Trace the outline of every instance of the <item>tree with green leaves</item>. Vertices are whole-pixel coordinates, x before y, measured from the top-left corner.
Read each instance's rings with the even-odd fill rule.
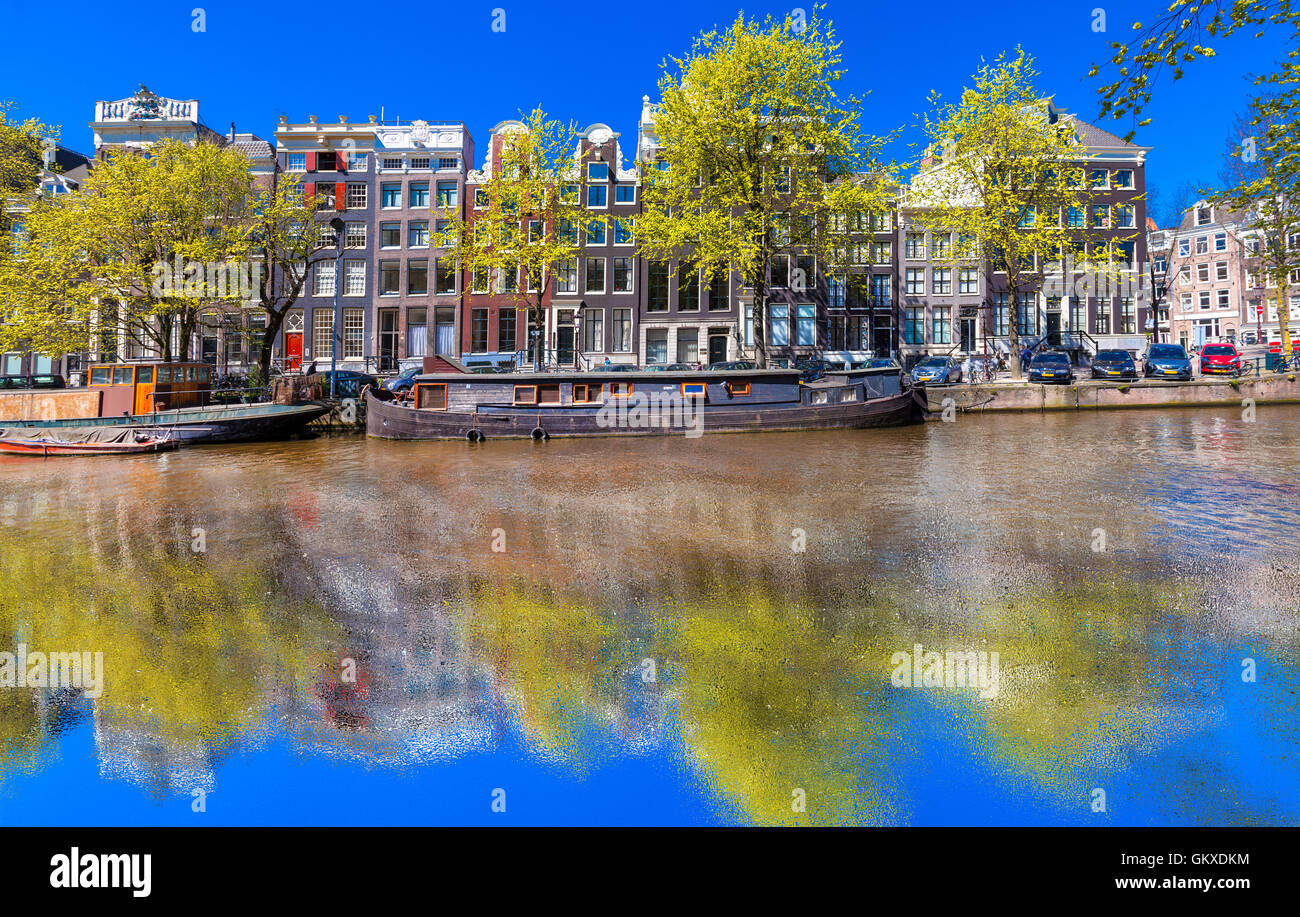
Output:
[[[538,368],[545,362],[545,338],[540,332],[545,326],[547,287],[559,267],[580,254],[578,232],[587,215],[581,196],[582,167],[573,153],[578,138],[574,127],[548,118],[540,108],[534,108],[526,122],[506,126],[499,136],[499,147],[488,156],[488,170],[464,213],[450,212],[437,244],[456,262],[464,280],[475,290],[488,288],[529,310],[531,324],[540,331],[533,343],[533,361]]]
[[[1078,264],[1095,273],[1108,273],[1115,251],[1087,251],[1087,234],[1080,229],[1092,198],[1080,160],[1087,155],[1079,146],[1071,119],[1053,117],[1048,98],[1037,92],[1032,58],[1020,49],[1013,58],[1004,54],[980,69],[957,102],[943,102],[936,92],[931,95],[932,112],[923,119],[929,150],[907,192],[905,203],[914,220],[953,237],[948,256],[954,264],[982,264],[991,275],[1004,275],[1008,302],[1006,322],[1013,377],[1020,377],[1020,294],[1041,290],[1048,266]]]
[[[703,273],[705,283],[734,270],[753,291],[753,323],[757,365],[766,366],[768,345],[765,322],[771,264],[778,255],[812,255],[824,271],[843,266],[847,259],[846,229],[873,215],[891,211],[897,181],[894,168],[879,161],[884,140],[866,135],[858,124],[863,102],[836,92],[842,77],[840,46],[831,23],[820,18],[820,7],[814,7],[810,18],[747,20],[741,13],[725,32],[710,31],[699,36],[686,56],[665,61],[654,125],[658,145],[655,162],[642,162],[642,210],[637,227],[638,253],[651,260],[675,260]],[[794,278],[791,285],[813,284],[816,278]]]
[[[268,379],[276,339],[286,318],[297,302],[314,265],[335,258],[335,247],[321,244],[331,240],[315,216],[327,203],[322,196],[305,201],[301,179],[291,174],[280,174],[272,187],[257,190],[252,200],[245,229],[245,241],[250,259],[259,266],[256,302],[267,315],[258,354],[258,371],[262,380]],[[341,283],[343,278],[335,277],[335,283]]]
[[[1137,34],[1129,40],[1110,42],[1115,78],[1098,87],[1102,116],[1110,115],[1118,121],[1127,117],[1135,124],[1123,139],[1131,141],[1137,129],[1151,122],[1142,116],[1153,97],[1154,86],[1167,74],[1174,83],[1183,77],[1189,64],[1216,56],[1212,44],[1240,33],[1258,39],[1272,31],[1282,31],[1293,44],[1300,38],[1300,5],[1288,0],[1174,0],[1149,24],[1135,22],[1131,28]],[[1273,84],[1275,92],[1295,93],[1294,65],[1300,58],[1300,48],[1293,47],[1287,52],[1287,62],[1276,71],[1254,77],[1256,85]],[[1087,76],[1098,77],[1102,68],[1095,63]]]
[[[1245,214],[1244,224],[1258,233],[1260,269],[1275,297],[1283,353],[1290,353],[1289,306],[1293,272],[1300,270],[1300,154],[1295,147],[1296,100],[1289,95],[1259,95],[1252,101],[1247,118],[1239,120],[1238,129],[1244,136],[1231,138],[1224,169],[1225,189],[1211,199],[1220,205]]]
[[[148,157],[119,153],[98,164],[79,193],[37,203],[27,216],[25,236],[0,256],[0,286],[6,290],[7,323],[0,327],[0,347],[28,348],[55,356],[85,349],[89,333],[98,338],[97,350],[115,353],[119,340],[168,360],[183,356],[198,326],[201,311],[216,304],[240,302],[252,293],[238,280],[252,275],[246,263],[253,189],[247,161],[238,151],[205,143],[192,145],[168,141],[153,146]]]
[[[45,124],[32,117],[20,122],[11,119],[12,102],[0,102],[0,233],[7,235],[11,228],[11,218],[5,205],[10,198],[29,197],[35,194],[44,160],[44,149],[57,142],[59,132],[57,128]]]

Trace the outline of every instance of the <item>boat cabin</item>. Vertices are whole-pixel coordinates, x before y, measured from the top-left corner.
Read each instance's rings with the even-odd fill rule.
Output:
[[[95,364],[89,368],[87,388],[101,392],[100,416],[142,415],[162,411],[205,406],[209,403],[211,388],[211,366],[203,363],[160,363]]]

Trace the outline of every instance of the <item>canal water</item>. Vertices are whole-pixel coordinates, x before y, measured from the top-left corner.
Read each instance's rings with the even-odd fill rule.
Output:
[[[413,445],[347,437],[183,450],[155,457],[0,461],[0,653],[29,653],[102,653],[102,678],[74,686],[0,687],[0,824],[1300,824],[1300,556],[1300,407],[1260,407],[1253,422],[1231,410],[972,417],[889,431]]]

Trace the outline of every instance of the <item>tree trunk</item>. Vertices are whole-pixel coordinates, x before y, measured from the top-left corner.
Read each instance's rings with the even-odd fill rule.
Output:
[[[765,283],[766,265],[764,264],[759,276],[755,278],[753,304],[753,332],[755,351],[755,361],[757,368],[763,369],[767,368],[765,308],[766,302],[766,287]]]
[[[1289,326],[1289,299],[1288,294],[1289,286],[1285,279],[1279,279],[1277,311],[1281,341],[1281,350],[1283,358],[1289,357],[1291,352],[1291,336]]]
[[[275,340],[282,326],[288,310],[279,311],[263,306],[263,310],[267,315],[267,322],[259,349],[258,363],[263,380],[270,382],[270,366],[272,359]]]
[[[1024,368],[1021,364],[1021,356],[1019,344],[1019,302],[1017,285],[1010,280],[1011,273],[1008,269],[1008,302],[1007,306],[1008,316],[1008,335],[1010,351],[1010,363],[1012,378],[1017,380],[1022,378]],[[994,320],[996,326],[996,304]]]

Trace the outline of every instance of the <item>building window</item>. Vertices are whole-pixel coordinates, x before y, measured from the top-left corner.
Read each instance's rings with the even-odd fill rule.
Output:
[[[1221,232],[1214,235],[1214,251],[1219,252],[1226,251],[1227,247],[1227,234]]]
[[[335,264],[333,260],[316,262],[314,270],[313,296],[333,296],[335,286]]]
[[[428,260],[421,259],[409,261],[407,267],[408,288],[406,292],[410,295],[426,295],[428,291]]]
[[[661,261],[652,261],[647,264],[648,276],[647,287],[648,285],[647,312],[666,312],[669,308],[669,263]]]
[[[631,292],[633,288],[633,259],[629,257],[618,257],[613,259],[613,292]]]
[[[891,276],[882,274],[876,274],[871,276],[871,296],[873,306],[888,308],[891,304]]]
[[[680,327],[678,331],[677,344],[677,362],[688,363],[699,363],[698,329],[694,327]]]
[[[439,208],[450,209],[456,207],[458,198],[457,189],[457,183],[453,181],[439,181],[437,184],[437,205]]]
[[[365,296],[366,261],[357,260],[349,260],[343,262],[344,270],[344,286],[342,291],[344,296]]]
[[[729,296],[729,279],[728,272],[724,270],[719,270],[710,278],[707,293],[708,311],[727,311],[730,305]]]
[[[1113,174],[1113,188],[1123,190],[1131,190],[1135,187],[1133,179],[1134,175],[1132,170],[1116,170]]]
[[[607,236],[607,223],[603,218],[589,221],[584,228],[584,244],[590,246],[602,246],[606,244]]]
[[[426,170],[430,168],[430,157],[413,157],[411,160],[411,168],[417,170]]]
[[[429,205],[429,182],[412,182],[409,186],[409,208],[427,208]]]
[[[312,354],[316,360],[329,360],[333,354],[333,310],[322,308],[313,310]]]
[[[909,295],[921,295],[925,293],[924,269],[918,268],[907,268],[905,276],[905,292]]]
[[[387,209],[400,209],[401,205],[401,187],[400,183],[385,183],[381,185],[381,207]]]
[[[632,348],[632,322],[630,309],[613,309],[612,314],[611,337],[611,350],[615,352],[630,352]]]
[[[343,313],[343,359],[361,359],[364,355],[364,324],[365,308],[344,308]]]
[[[504,308],[498,314],[498,352],[514,352],[517,348],[516,338],[517,326],[517,310],[509,308]]]
[[[400,263],[396,261],[380,261],[380,295],[398,295],[400,291],[399,279],[400,275]]]
[[[1134,209],[1132,205],[1118,205],[1114,208],[1116,224],[1118,228],[1133,228],[1135,225]]]
[[[646,364],[660,364],[668,362],[668,329],[647,329],[646,334]]]
[[[1084,303],[1078,296],[1072,296],[1069,301],[1070,321],[1070,329],[1080,332],[1086,331],[1086,311]]]
[[[349,222],[345,224],[345,248],[363,248],[366,246],[367,224],[363,222]]]
[[[589,353],[598,353],[604,351],[604,311],[599,309],[589,309],[584,312],[583,328],[584,344],[584,350]]]
[[[627,217],[615,219],[614,232],[614,243],[617,245],[629,245],[634,243],[634,236],[633,234],[634,222],[633,218]]]
[[[587,257],[585,261],[585,291],[589,293],[605,293],[605,259],[601,257]]]
[[[382,223],[380,226],[381,233],[380,240],[380,247],[383,249],[393,249],[400,248],[401,244],[401,228],[399,223]]]
[[[408,224],[408,246],[411,248],[427,248],[429,245],[429,223],[426,221],[413,221]]]
[[[476,308],[471,310],[471,352],[479,353],[486,352],[488,348],[488,310],[484,308]]]
[[[1230,295],[1228,289],[1222,289],[1217,291],[1217,306],[1221,309],[1229,308],[1230,303]]]
[[[789,255],[772,255],[769,274],[770,279],[769,284],[772,288],[779,289],[789,287]]]
[[[1019,297],[1018,320],[1018,334],[1023,335],[1029,335],[1037,333],[1037,299],[1034,293],[1020,293]]]
[[[587,204],[588,208],[605,208],[607,205],[608,187],[605,185],[589,185],[587,188]]]
[[[814,304],[796,304],[796,343],[800,346],[812,347],[816,345],[816,308]]]
[[[947,308],[938,308],[933,311],[932,321],[933,325],[934,344],[951,344],[951,310]]]
[[[932,272],[932,277],[933,293],[943,295],[949,295],[952,293],[951,270],[945,269],[937,269]]]
[[[994,336],[1009,336],[1008,296],[1007,292],[999,292],[994,295]]]
[[[959,294],[978,294],[978,275],[976,269],[964,268],[959,271]]]
[[[1195,251],[1197,255],[1207,253],[1209,249],[1208,244],[1209,240],[1207,236],[1203,236],[1195,238]]]
[[[699,271],[694,262],[679,262],[678,269],[678,312],[695,312],[700,310],[700,282]]]
[[[365,209],[368,203],[368,188],[366,184],[362,183],[349,183],[346,187],[346,205],[347,209]]]
[[[455,261],[451,258],[440,258],[435,261],[435,293],[440,294],[456,294],[456,277],[457,273]]]
[[[924,260],[925,256],[924,233],[910,232],[905,235],[905,260]]]
[[[615,203],[622,204],[631,204],[636,202],[636,189],[635,185],[629,184],[619,184],[615,186]]]
[[[939,233],[937,232],[932,234],[931,248],[931,258],[939,260],[943,260],[949,257],[951,249],[951,237],[950,233]]]
[[[295,172],[306,172],[306,158],[305,153],[291,153],[287,155],[286,164],[286,171]]]
[[[1136,334],[1136,322],[1135,303],[1133,297],[1122,297],[1120,303],[1120,327],[1119,332],[1123,334]]]
[[[1094,333],[1099,334],[1110,334],[1110,316],[1111,304],[1109,299],[1098,298],[1096,305],[1096,312]]]
[[[769,345],[777,347],[790,346],[790,324],[789,307],[784,304],[774,304],[769,307],[769,317],[768,340]]]
[[[889,242],[879,242],[872,243],[873,258],[875,264],[888,264],[892,263],[892,244]]]
[[[577,261],[574,257],[560,262],[555,266],[555,292],[572,294],[577,293]]]
[[[904,343],[912,345],[925,344],[924,309],[912,307],[904,310],[904,318],[903,329]]]

